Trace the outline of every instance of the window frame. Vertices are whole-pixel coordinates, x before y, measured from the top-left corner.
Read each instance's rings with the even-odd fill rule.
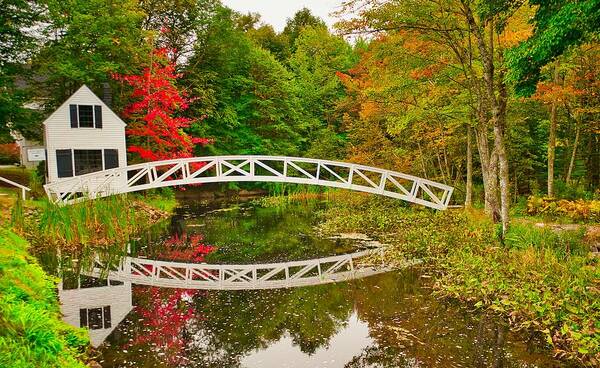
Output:
[[[93,330],[108,329],[112,327],[112,313],[110,305],[104,305],[104,306],[84,308],[79,308],[80,324],[79,322],[80,328],[85,328],[89,330]],[[97,317],[101,317],[99,321],[95,320],[97,318],[90,318],[93,317]],[[96,322],[93,325],[92,322]]]
[[[69,178],[84,175],[95,172],[107,170],[106,165],[106,160],[105,151],[112,151],[116,154],[116,158],[118,166],[110,169],[112,169],[121,167],[120,152],[120,148],[98,148],[88,149],[72,148],[67,149],[58,149],[54,150],[56,156],[58,151],[70,151],[71,169],[71,176],[59,176],[58,167],[58,157],[56,157],[56,174],[58,179]],[[101,155],[101,166],[100,170],[81,174],[77,174],[76,170],[75,159],[75,151],[100,151]]]
[[[104,149],[72,149],[73,161],[73,170],[74,176],[79,176],[104,170]],[[78,172],[77,157],[77,151],[81,154],[85,151],[87,154],[86,159],[90,159],[90,152],[99,152],[99,169],[91,171],[83,172]]]
[[[83,128],[85,129],[90,128],[96,128],[96,126],[95,105],[81,104],[76,104],[77,108],[78,128]],[[81,121],[82,123],[81,115],[82,117],[80,107],[83,107],[81,106],[88,107],[89,107],[91,111],[91,126],[82,126]]]

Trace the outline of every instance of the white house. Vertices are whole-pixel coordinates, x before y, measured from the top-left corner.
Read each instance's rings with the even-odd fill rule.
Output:
[[[77,286],[73,288],[63,288],[63,284],[59,283],[58,287],[61,306],[61,311],[63,315],[63,321],[76,327],[83,327],[88,329],[92,346],[97,347],[103,343],[104,341],[133,308],[132,297],[131,282],[113,282],[113,280],[105,282],[104,286],[83,286],[79,280]]]
[[[47,182],[57,182],[89,173],[128,165],[126,158],[125,123],[97,96],[90,89],[84,85],[70,97],[53,113],[43,122],[44,128],[44,142],[46,150]]]

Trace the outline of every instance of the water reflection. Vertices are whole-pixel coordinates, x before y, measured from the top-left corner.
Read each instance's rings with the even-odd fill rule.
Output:
[[[331,337],[325,346],[321,346],[310,354],[306,354],[294,342],[291,336],[285,336],[276,342],[263,349],[259,349],[251,352],[241,359],[241,367],[258,368],[271,365],[275,362],[281,362],[280,367],[292,368],[317,367],[339,367],[341,363],[350,361],[363,350],[374,344],[374,340],[369,335],[369,327],[367,323],[359,319],[357,314],[353,313],[346,322],[344,328]]]
[[[291,289],[232,291],[205,291],[122,285],[95,284],[84,278],[60,293],[65,320],[79,327],[85,317],[95,344],[100,344],[101,364],[106,367],[462,367],[561,367],[535,339],[509,332],[505,323],[437,300],[432,296],[429,282],[413,269],[348,282]],[[247,262],[280,259],[304,259],[324,252],[326,256],[356,244],[321,238],[314,231],[314,212],[319,204],[297,204],[276,210],[238,206],[221,212],[202,204],[199,210],[191,206],[179,210],[179,216],[154,228],[131,245],[134,253],[176,260],[202,259],[235,262],[248,255]],[[109,324],[105,325],[105,306],[110,306]]]
[[[81,276],[74,288],[62,283],[58,285],[60,303],[64,321],[76,327],[84,327],[88,329],[92,346],[96,347],[102,344],[105,340],[130,312],[133,308],[132,297],[132,286],[130,282],[106,281]]]
[[[402,367],[557,367],[562,365],[550,358],[547,351],[535,351],[536,345],[508,332],[506,324],[487,316],[474,316],[455,306],[435,300],[417,273],[408,271],[381,275],[349,283],[283,290],[249,291],[197,291],[133,287],[134,309],[101,348],[104,367]]]

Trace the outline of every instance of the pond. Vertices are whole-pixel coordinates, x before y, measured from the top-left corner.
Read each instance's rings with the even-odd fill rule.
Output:
[[[537,337],[527,332],[511,333],[506,323],[492,316],[477,313],[433,296],[430,277],[416,266],[351,281],[304,287],[263,290],[212,291],[168,288],[138,285],[127,281],[105,281],[81,276],[74,282],[65,277],[59,291],[65,320],[77,326],[86,326],[99,353],[98,362],[104,367],[529,367],[561,367],[566,365],[555,360]],[[129,244],[128,253],[137,257],[173,261],[244,264],[300,260],[348,253],[377,244],[376,240],[360,235],[329,238],[317,232],[318,212],[327,205],[317,199],[263,207],[257,201],[183,202],[170,220],[156,225]],[[123,255],[117,250],[116,259]]]

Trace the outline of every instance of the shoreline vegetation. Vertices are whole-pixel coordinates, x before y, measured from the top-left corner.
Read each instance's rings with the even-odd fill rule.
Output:
[[[23,202],[18,200],[13,207],[12,216],[12,224],[13,228],[36,247],[56,247],[60,249],[74,249],[87,246],[97,247],[118,244],[125,244],[132,235],[169,216],[178,203],[171,191],[164,193],[151,193],[144,195],[123,195],[113,196],[92,201],[87,201],[68,206],[61,206],[51,203],[47,199]]]
[[[478,209],[457,209],[440,212],[408,206],[399,201],[339,191],[326,194],[328,202],[327,208],[319,214],[322,221],[319,229],[325,233],[354,232],[369,233],[388,246],[386,257],[391,264],[404,262],[405,258],[418,258],[424,260],[424,267],[435,276],[434,291],[438,296],[458,300],[468,307],[490,310],[506,318],[514,330],[527,329],[541,333],[558,358],[577,361],[587,366],[597,366],[600,362],[600,258],[594,248],[599,227],[598,223],[573,230],[556,230],[521,221],[513,224],[503,243],[499,241],[499,229]],[[264,205],[276,205],[277,199],[269,199]],[[297,194],[296,200],[306,199],[305,194]],[[293,200],[293,196],[281,200]]]
[[[69,251],[81,251],[84,247],[97,248],[126,243],[130,236],[169,216],[178,203],[170,190],[142,195],[117,196],[61,207],[53,204],[46,200],[21,200],[7,196],[3,197],[0,230],[0,367],[85,367],[91,364],[89,339],[86,329],[75,328],[62,322],[56,289],[58,280],[43,270],[33,255],[48,247]],[[4,208],[11,208],[10,215]]]
[[[46,274],[34,258],[28,252],[29,245],[26,240],[9,230],[0,228],[0,367],[54,367],[77,368],[86,366],[89,338],[86,330],[70,326],[62,321],[56,293],[56,284],[58,280]]]

